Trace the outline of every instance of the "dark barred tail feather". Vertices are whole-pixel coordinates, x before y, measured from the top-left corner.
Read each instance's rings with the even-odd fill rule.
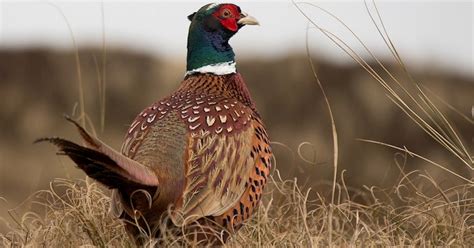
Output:
[[[138,188],[142,188],[146,185],[142,185],[129,179],[125,170],[120,167],[117,163],[108,156],[102,153],[92,149],[84,147],[70,141],[56,137],[50,138],[42,138],[35,141],[35,143],[44,142],[48,142],[53,144],[59,148],[58,155],[65,155],[71,158],[77,165],[81,169],[90,177],[96,180],[111,189],[115,189],[116,188],[120,190],[123,187],[131,187],[135,186]]]
[[[46,142],[51,143],[58,147],[60,152],[57,154],[69,156],[77,165],[81,169],[90,177],[112,189],[126,190],[131,189],[152,189],[158,187],[158,180],[155,173],[149,168],[139,163],[128,158],[106,145],[98,139],[93,137],[81,126],[77,122],[66,116],[65,118],[70,122],[75,125],[84,141],[86,146],[82,146],[68,140],[56,137],[38,139],[33,143]]]

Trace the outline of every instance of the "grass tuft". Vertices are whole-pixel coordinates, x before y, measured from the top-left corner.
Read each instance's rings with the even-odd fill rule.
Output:
[[[402,172],[400,181],[393,188],[385,189],[374,187],[367,187],[355,190],[346,188],[342,177],[336,188],[335,202],[331,203],[332,185],[328,186],[327,195],[313,191],[309,188],[299,188],[296,180],[282,180],[276,170],[264,196],[262,205],[257,212],[225,246],[229,247],[240,246],[291,246],[298,243],[304,246],[353,246],[474,246],[474,185],[467,184],[443,190],[430,176],[422,174],[416,171],[406,174]],[[5,247],[33,246],[58,247],[76,247],[86,245],[102,247],[135,247],[132,240],[128,237],[121,222],[109,213],[110,199],[105,191],[95,183],[89,183],[79,180],[56,179],[51,185],[50,189],[35,193],[31,198],[40,210],[24,213],[18,217],[16,210],[11,212],[11,218],[7,220],[11,231],[0,235],[0,244]],[[188,233],[180,234],[179,230],[164,226],[160,228],[164,236],[159,240],[149,240],[147,246],[151,247],[156,244],[168,246],[199,246]],[[436,193],[425,191],[428,186],[437,189]],[[328,218],[330,212],[332,217],[330,222]]]

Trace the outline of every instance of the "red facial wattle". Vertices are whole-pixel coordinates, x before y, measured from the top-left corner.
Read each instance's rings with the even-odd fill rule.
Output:
[[[229,18],[227,19],[221,20],[221,24],[226,28],[231,31],[236,32],[238,29],[237,21],[236,18]]]
[[[220,7],[213,15],[217,18],[218,18],[222,26],[231,31],[236,32],[238,29],[238,25],[237,23],[240,17],[240,12],[237,6],[230,4],[225,4]],[[228,14],[228,16],[224,15]]]

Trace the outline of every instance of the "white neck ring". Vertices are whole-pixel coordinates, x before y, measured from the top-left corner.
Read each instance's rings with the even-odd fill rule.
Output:
[[[209,73],[217,75],[225,75],[229,74],[236,73],[236,62],[234,61],[227,61],[229,62],[225,62],[208,65],[204,66],[191,70],[187,71],[185,75],[190,75],[196,73]]]

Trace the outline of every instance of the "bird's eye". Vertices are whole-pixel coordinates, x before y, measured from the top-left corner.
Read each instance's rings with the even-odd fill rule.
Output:
[[[224,18],[228,18],[232,16],[232,14],[230,10],[228,9],[224,9],[222,13],[222,17]]]

